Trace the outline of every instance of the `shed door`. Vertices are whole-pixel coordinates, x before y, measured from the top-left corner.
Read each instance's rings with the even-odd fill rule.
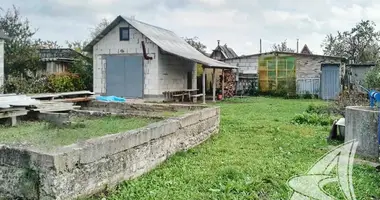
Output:
[[[322,67],[321,86],[321,95],[322,99],[326,100],[330,100],[335,99],[337,98],[340,92],[340,80],[339,69],[340,71],[339,65],[335,64],[336,65],[333,64],[329,65],[323,65]]]
[[[143,75],[143,60],[141,56],[107,56],[106,61],[106,94],[110,96],[116,96],[128,98],[143,98],[143,86],[144,82]]]

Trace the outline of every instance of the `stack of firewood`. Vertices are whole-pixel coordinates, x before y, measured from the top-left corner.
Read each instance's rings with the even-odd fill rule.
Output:
[[[236,85],[235,78],[236,78],[234,72],[233,74],[232,70],[225,70],[224,73],[224,80],[222,80],[222,76],[221,74],[219,81],[220,79],[220,88],[222,88],[222,81],[224,81],[224,96],[227,97],[231,97],[235,95],[235,88],[236,90],[235,83]]]

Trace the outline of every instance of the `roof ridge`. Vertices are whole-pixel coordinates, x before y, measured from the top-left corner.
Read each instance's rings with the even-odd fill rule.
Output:
[[[155,27],[155,28],[167,31],[174,33],[173,31],[157,26],[150,24],[149,24],[145,22],[140,21],[138,20],[123,16],[121,16],[124,20],[129,21],[129,20],[137,22],[148,26]]]

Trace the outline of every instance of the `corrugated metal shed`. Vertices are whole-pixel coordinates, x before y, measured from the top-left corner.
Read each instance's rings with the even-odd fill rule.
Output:
[[[152,41],[164,51],[196,62],[210,67],[227,68],[237,68],[237,67],[210,58],[198,51],[190,45],[183,39],[175,34],[174,32],[155,26],[137,20],[131,19],[126,17],[118,16],[107,28],[92,41],[89,44],[84,50],[91,50],[93,46],[122,21],[125,21],[135,28],[147,37]]]

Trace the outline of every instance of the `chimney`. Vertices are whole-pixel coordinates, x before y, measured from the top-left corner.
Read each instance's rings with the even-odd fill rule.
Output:
[[[220,40],[217,40],[217,45],[220,46]]]
[[[260,39],[260,55],[262,52],[262,39]]]
[[[297,53],[299,53],[299,39],[297,39]]]

